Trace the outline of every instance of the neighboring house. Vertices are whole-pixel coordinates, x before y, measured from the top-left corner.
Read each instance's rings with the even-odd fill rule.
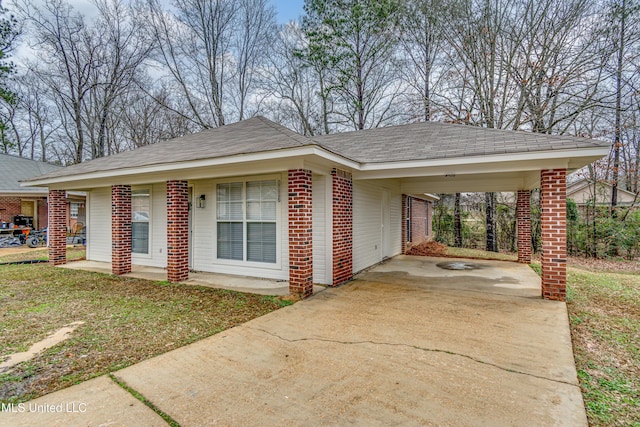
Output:
[[[572,199],[583,211],[586,206],[593,206],[594,201],[597,206],[610,206],[613,186],[609,183],[600,181],[595,182],[587,179],[582,179],[567,186],[567,198]],[[627,207],[640,204],[640,195],[634,193],[618,187],[617,200],[618,207]]]
[[[61,166],[57,166],[47,163],[10,155],[0,154],[0,222],[7,224],[25,225],[37,229],[45,228],[48,224],[47,204],[48,188],[44,187],[22,187],[20,182],[39,175],[63,169]],[[80,194],[69,194],[67,201],[66,225],[70,230],[77,221],[84,221],[85,197]]]
[[[114,274],[128,273],[133,264],[166,268],[169,282],[186,281],[191,270],[288,280],[291,292],[310,296],[313,283],[338,285],[351,279],[353,274],[404,251],[410,217],[407,213],[407,197],[438,193],[493,191],[518,191],[519,261],[530,262],[530,189],[541,187],[543,211],[542,234],[544,241],[542,292],[545,299],[565,299],[565,204],[566,174],[608,154],[610,145],[598,141],[430,122],[306,138],[260,116],[255,118],[57,170],[30,180],[26,185],[47,186],[55,219],[66,190],[87,191],[87,260],[110,262]],[[66,250],[60,224],[50,224],[50,263],[66,263]]]

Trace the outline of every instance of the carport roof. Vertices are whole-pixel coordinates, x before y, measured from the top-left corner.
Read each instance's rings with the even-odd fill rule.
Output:
[[[569,168],[580,167],[607,154],[609,143],[589,139],[489,129],[463,125],[427,122],[312,137],[305,137],[265,118],[259,116],[244,121],[139,148],[133,151],[125,152],[52,171],[26,181],[27,185],[47,185],[89,179],[98,175],[102,178],[119,177],[122,172],[142,174],[150,170],[185,170],[212,160],[211,164],[238,163],[254,160],[284,159],[288,157],[317,156],[328,158],[350,170],[373,178],[372,171],[389,171],[395,168],[397,173],[388,175],[397,177],[404,176],[402,171],[413,167],[412,176],[423,175],[414,168],[440,173],[439,167],[453,167],[464,168],[473,163],[497,165],[503,162],[532,161],[539,163],[544,159],[565,159]]]
[[[473,126],[433,122],[421,122],[410,124],[314,137],[313,140],[323,147],[352,160],[362,163],[376,163],[440,159],[515,153],[565,150],[587,148],[610,147],[609,143],[590,139],[517,131],[490,129]]]

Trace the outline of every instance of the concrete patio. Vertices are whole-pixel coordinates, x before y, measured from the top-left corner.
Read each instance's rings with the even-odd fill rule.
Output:
[[[200,272],[190,272],[188,281],[181,282],[188,285],[193,285],[251,293],[262,295],[289,295],[289,281],[263,279],[245,276]],[[156,281],[167,281],[167,270],[163,268],[133,265],[131,273],[125,274],[121,276]],[[89,271],[108,274],[111,274],[111,263],[103,262],[82,260],[67,263],[59,266],[61,268]],[[318,293],[325,289],[323,286],[314,285],[314,293]]]
[[[193,344],[115,372],[114,376],[150,401],[181,425],[354,425],[547,426],[587,426],[587,421],[574,363],[566,307],[564,302],[541,300],[539,278],[527,265],[505,262],[399,256],[364,273],[348,285],[324,291],[318,295]],[[165,421],[107,377],[100,377],[33,401],[34,412],[0,414],[0,424],[23,425],[162,425]],[[80,410],[50,414],[36,409],[64,403]]]

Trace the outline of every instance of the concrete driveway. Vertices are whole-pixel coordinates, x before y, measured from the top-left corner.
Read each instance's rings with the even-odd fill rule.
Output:
[[[196,343],[116,372],[115,376],[183,426],[234,425],[416,425],[493,426],[550,425],[587,426],[587,422],[573,360],[565,303],[540,300],[539,278],[528,266],[496,261],[466,261],[454,267],[478,267],[472,270],[447,270],[436,266],[447,259],[400,256],[363,274],[348,286],[327,290],[314,297]],[[33,401],[32,405],[83,404],[84,411],[2,413],[0,421],[17,425],[165,425],[163,420],[107,377],[101,377]]]

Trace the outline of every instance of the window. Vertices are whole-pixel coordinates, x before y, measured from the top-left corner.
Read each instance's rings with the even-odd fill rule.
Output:
[[[132,190],[132,253],[148,254],[149,252],[150,197],[150,193],[148,189]]]
[[[253,181],[217,184],[217,258],[224,259],[269,263],[276,263],[276,226],[278,193],[276,180],[267,180],[263,181]]]
[[[78,217],[79,207],[80,204],[78,203],[70,203],[70,217],[72,218],[76,218]]]

